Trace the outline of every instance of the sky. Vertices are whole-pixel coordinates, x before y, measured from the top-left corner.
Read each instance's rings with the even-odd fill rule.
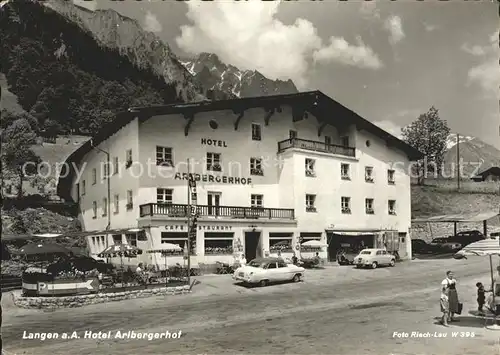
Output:
[[[341,2],[334,0],[315,1],[309,0],[287,1],[232,0],[146,1],[74,0],[78,4],[93,9],[113,9],[121,14],[135,19],[148,31],[154,32],[180,56],[192,56],[201,52],[215,53],[225,62],[241,69],[255,69],[271,79],[292,79],[300,91],[320,90],[340,103],[395,135],[400,136],[400,128],[409,124],[432,106],[436,107],[453,132],[468,136],[475,136],[500,149],[499,85],[500,79],[498,34],[499,24],[498,5],[494,2],[483,1],[417,2],[413,0],[387,1],[355,1]]]

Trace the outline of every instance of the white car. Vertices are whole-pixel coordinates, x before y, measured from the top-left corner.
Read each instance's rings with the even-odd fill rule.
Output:
[[[265,286],[273,282],[289,281],[298,282],[302,280],[304,276],[305,269],[301,267],[291,264],[287,264],[283,259],[277,258],[263,258],[259,259],[254,259],[246,265],[240,267],[233,272],[233,279],[239,281],[249,284],[257,284],[261,286]]]
[[[357,268],[366,267],[370,267],[374,269],[378,267],[378,266],[387,265],[392,267],[395,266],[395,256],[389,253],[384,249],[363,249],[354,259],[354,264]]]

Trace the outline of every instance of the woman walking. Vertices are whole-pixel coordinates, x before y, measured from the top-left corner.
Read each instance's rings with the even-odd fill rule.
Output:
[[[456,279],[455,279],[452,271],[447,271],[446,278],[442,281],[441,286],[441,299],[440,303],[441,307],[441,310],[443,314],[441,323],[446,326],[451,322],[455,321],[454,316],[455,314],[459,313],[459,305],[458,294],[456,288]]]

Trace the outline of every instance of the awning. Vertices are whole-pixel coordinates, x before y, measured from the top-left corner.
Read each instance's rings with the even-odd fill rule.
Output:
[[[470,213],[456,214],[435,216],[426,218],[417,218],[412,220],[412,223],[462,223],[466,222],[468,223],[481,222],[489,220],[495,217],[499,216],[498,211],[487,211],[489,212],[474,213]]]
[[[126,229],[113,229],[107,230],[87,231],[53,234],[54,233],[36,234],[10,234],[2,235],[2,240],[23,240],[35,238],[47,238],[70,237],[84,237],[96,235],[113,234],[136,233],[143,231],[143,229],[135,228],[128,228]]]
[[[341,228],[337,229],[326,229],[324,230],[328,233],[341,235],[352,236],[368,236],[384,232],[397,232],[399,231],[393,230],[387,230],[363,228],[355,229],[346,228],[340,229]]]

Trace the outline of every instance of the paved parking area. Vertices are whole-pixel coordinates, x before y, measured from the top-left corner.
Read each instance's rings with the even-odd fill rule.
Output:
[[[441,260],[402,263],[393,268],[384,268],[373,270],[360,270],[349,267],[328,267],[322,270],[309,270],[304,282],[279,285],[262,288],[246,288],[234,285],[230,275],[200,277],[193,294],[186,297],[159,297],[110,303],[48,313],[39,311],[4,309],[3,330],[4,348],[12,353],[35,354],[93,354],[97,352],[123,355],[144,353],[153,354],[311,354],[454,354],[463,353],[472,355],[500,353],[498,342],[499,334],[484,329],[481,321],[467,314],[475,306],[475,282],[480,281],[487,283],[489,278],[489,264],[487,258],[471,258],[467,260]],[[23,331],[70,332],[86,332],[129,330],[155,332],[182,331],[181,339],[159,340],[105,340],[77,339],[69,341],[50,341],[22,340]],[[459,283],[459,291],[465,310],[460,322],[447,329],[437,324],[435,317],[439,315],[439,285],[447,269],[455,270]],[[410,336],[412,332],[433,335],[428,337]]]

